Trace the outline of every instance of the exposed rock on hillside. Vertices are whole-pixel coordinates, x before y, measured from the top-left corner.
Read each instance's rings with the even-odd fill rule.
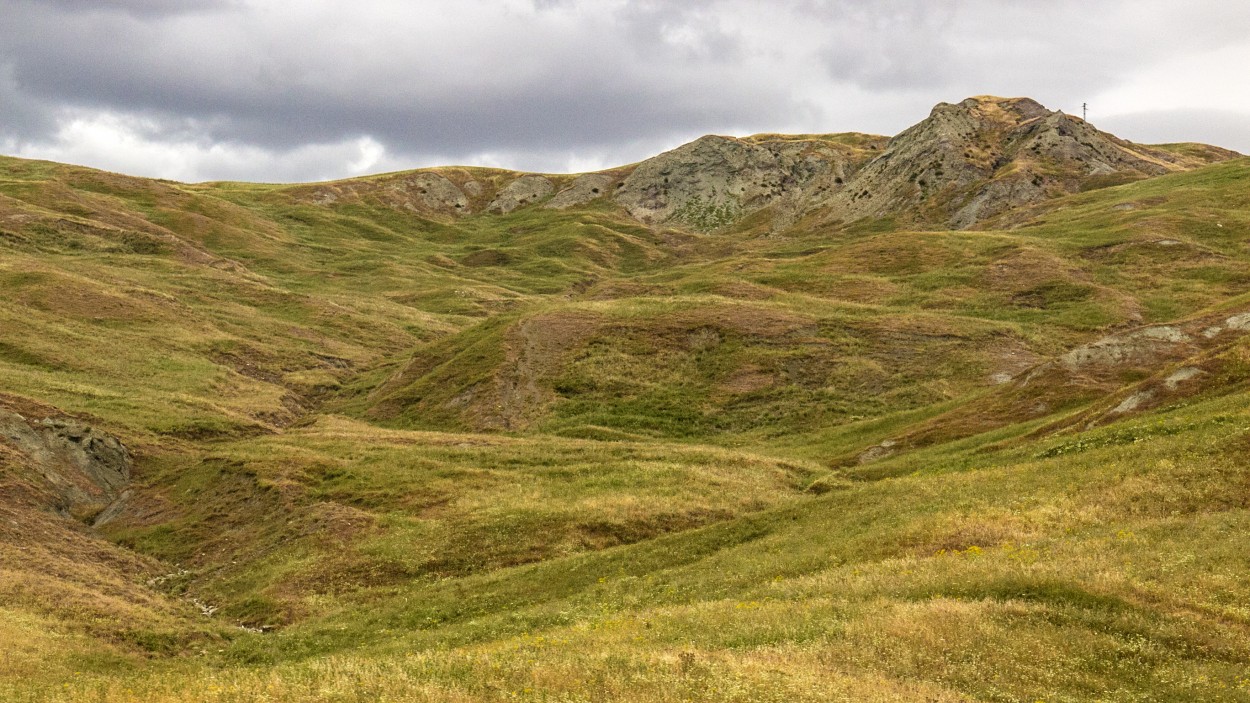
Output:
[[[525,205],[531,204],[548,197],[556,190],[550,180],[542,176],[534,175],[523,175],[504,186],[487,206],[486,211],[505,214]]]
[[[1028,98],[976,97],[955,104],[939,103],[927,118],[890,140],[888,148],[859,171],[846,187],[832,194],[826,202],[834,216],[850,221],[866,217],[900,216],[905,220],[963,229],[1017,206],[1070,193],[1092,185],[1120,183],[1184,169],[1194,158],[1129,143],[1098,130],[1085,121],[1048,109]]]
[[[1049,414],[1061,408],[1090,403],[1086,409],[1037,430],[1036,434],[1048,434],[1074,428],[1087,428],[1106,423],[1132,413],[1145,411],[1213,388],[1225,367],[1244,364],[1238,343],[1250,329],[1250,312],[1201,316],[1173,324],[1149,325],[1107,336],[1079,346],[1058,357],[1042,363],[1004,384],[1001,390],[975,403],[957,408],[851,457],[843,457],[844,463],[868,463],[901,451],[964,437]],[[1143,380],[1125,384],[1130,377]]]
[[[71,418],[48,418],[32,421],[17,413],[0,408],[0,440],[25,455],[41,475],[42,481],[55,497],[55,504],[50,506],[60,512],[78,517],[94,516],[121,496],[129,480],[132,463],[130,452],[118,439]]]
[[[1113,368],[1134,363],[1147,363],[1163,357],[1179,345],[1190,341],[1190,336],[1176,327],[1162,325],[1143,328],[1126,333],[1109,336],[1092,343],[1081,346],[1065,354],[1060,361],[1069,371],[1079,372],[1091,369]]]
[[[586,174],[576,178],[567,187],[560,191],[544,207],[555,209],[563,209],[595,200],[608,194],[613,182],[613,178],[604,174]]]
[[[861,149],[829,139],[769,138],[765,137],[742,139],[717,136],[707,136],[640,163],[622,183],[614,197],[633,217],[648,223],[675,222],[706,230],[726,225],[751,212],[781,201],[797,206],[805,200],[825,194],[839,187],[875,147],[874,138],[864,138],[868,148]]]
[[[343,202],[375,201],[397,209],[417,214],[429,214],[462,215],[471,212],[470,199],[466,192],[445,176],[434,171],[416,171],[396,177],[376,180],[356,179],[298,188],[296,193],[319,205],[332,205]],[[480,184],[469,181],[466,186],[480,191]]]
[[[434,210],[452,210],[463,211],[468,207],[468,201],[464,192],[447,178],[435,173],[419,173],[408,179],[398,182],[392,186],[392,190],[409,195],[426,208]]]
[[[635,219],[648,224],[668,224],[706,231],[724,227],[765,208],[772,209],[772,228],[783,228],[810,214],[818,214],[824,221],[848,223],[865,218],[896,218],[901,225],[966,229],[1024,206],[1090,188],[1113,185],[1238,157],[1237,153],[1196,143],[1144,147],[1102,132],[1085,121],[1046,108],[1032,99],[981,96],[934,107],[929,117],[892,138],[853,133],[820,135],[759,135],[743,138],[708,135],[630,167],[578,176],[561,189],[547,176],[489,169],[451,167],[297,187],[292,190],[300,199],[322,205],[362,202],[380,204],[422,216],[454,217],[477,212],[503,214],[544,201],[547,208],[564,209],[609,196]]]
[[[782,137],[773,135],[740,139],[709,135],[643,162],[620,185],[614,197],[634,218],[651,223],[673,222],[699,229],[716,229],[769,205],[792,215],[822,209],[830,219],[849,222],[868,217],[891,217],[925,226],[964,229],[1016,207],[1093,187],[1112,185],[1203,165],[1236,156],[1233,152],[1211,148],[1156,148],[1137,145],[1100,131],[1083,120],[1050,110],[1028,98],[979,97],[935,107],[930,116],[887,142],[860,135],[832,135],[825,137]]]

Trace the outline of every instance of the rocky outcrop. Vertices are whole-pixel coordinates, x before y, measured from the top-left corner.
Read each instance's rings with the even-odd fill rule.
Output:
[[[633,217],[647,223],[673,222],[704,230],[716,229],[764,207],[779,203],[801,206],[804,201],[840,187],[863,159],[858,151],[827,140],[815,139],[756,138],[745,139],[717,136],[707,136],[640,163],[622,183],[614,197]]]
[[[798,215],[821,210],[827,219],[847,223],[866,218],[892,217],[921,226],[962,229],[972,227],[1012,209],[1096,186],[1115,184],[1176,171],[1235,156],[1220,149],[1182,154],[1133,144],[1098,130],[1088,123],[1025,98],[976,97],[955,104],[939,103],[926,119],[886,142],[858,135],[830,135],[823,137],[755,137],[742,139],[707,136],[640,163],[616,190],[613,198],[635,218],[648,223],[672,223],[705,230],[720,228],[766,206]]]
[[[555,190],[554,186],[548,178],[536,175],[524,175],[510,182],[499,191],[494,199],[487,205],[486,210],[493,213],[506,214],[520,207],[538,202],[552,195]]]
[[[293,192],[299,198],[318,205],[328,206],[342,203],[375,202],[400,210],[422,215],[433,214],[460,216],[471,212],[470,196],[481,191],[481,185],[473,181],[467,182],[464,190],[442,174],[431,171],[415,171],[397,176],[378,179],[358,179],[298,187]]]
[[[996,429],[1015,422],[1038,419],[1062,409],[1086,406],[1078,412],[1059,415],[1055,421],[1034,431],[1035,436],[1097,426],[1210,390],[1219,392],[1227,369],[1241,376],[1243,339],[1250,330],[1250,311],[1200,316],[1171,324],[1148,325],[1115,333],[1076,347],[1057,358],[1035,365],[1026,373],[1005,379],[997,391],[965,406],[961,406],[852,455],[840,458],[843,463],[870,463],[904,451]]]
[[[1132,364],[1150,364],[1175,353],[1179,347],[1191,341],[1191,337],[1179,328],[1166,325],[1146,327],[1122,334],[1112,335],[1074,349],[1061,357],[1060,361],[1069,371],[1076,372],[1109,367],[1113,369]]]
[[[586,203],[607,196],[615,179],[605,174],[584,174],[576,178],[566,187],[558,192],[544,207],[554,209],[562,209]]]
[[[892,138],[884,152],[865,166],[844,188],[832,194],[825,202],[834,214],[847,222],[866,217],[900,216],[907,220],[954,228],[966,228],[1018,206],[1073,192],[1103,179],[1105,183],[1124,182],[1182,169],[1184,165],[1167,152],[1134,145],[1102,132],[1083,120],[1049,110],[1030,98],[977,97],[954,104],[940,103],[928,118]]]
[[[32,421],[17,413],[0,408],[0,440],[26,457],[28,465],[38,473],[38,477],[29,477],[40,481],[54,498],[54,504],[49,507],[61,513],[83,519],[94,518],[123,495],[129,482],[133,462],[130,451],[116,438],[73,418],[47,418]]]
[[[468,200],[464,192],[446,177],[436,173],[418,173],[408,178],[400,180],[390,187],[398,193],[409,195],[423,208],[433,210],[451,211],[459,213],[467,212]]]

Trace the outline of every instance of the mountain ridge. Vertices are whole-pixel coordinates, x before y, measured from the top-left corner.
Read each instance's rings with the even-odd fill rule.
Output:
[[[552,199],[553,207],[568,207],[606,198],[623,207],[635,219],[648,224],[670,223],[708,231],[727,226],[760,209],[778,210],[777,226],[785,226],[816,210],[824,221],[849,223],[866,218],[899,217],[913,224],[968,229],[1009,209],[1089,188],[1121,183],[1239,157],[1238,153],[1207,145],[1173,145],[1171,149],[1133,144],[1028,98],[979,96],[956,103],[940,103],[926,119],[890,138],[851,132],[816,135],[761,134],[742,137],[708,135],[639,162],[585,174],[536,174],[505,170],[440,167],[324,183],[315,198],[335,199],[334,185],[382,179],[392,183],[394,191],[417,192],[401,206],[419,211],[461,216],[484,210],[498,212]],[[523,179],[531,185],[524,194],[503,194],[508,203],[472,201],[484,191],[520,187]],[[471,172],[490,176],[480,183]]]
[[[826,223],[851,224],[859,220],[892,217],[913,225],[969,230],[1009,210],[1089,188],[1128,182],[1239,157],[1237,152],[1205,144],[1140,145],[1102,132],[1080,119],[1047,108],[1031,98],[1004,98],[983,95],[934,106],[928,117],[891,138],[854,132],[796,135],[764,133],[742,137],[708,135],[638,162],[587,173],[553,174],[484,167],[439,166],[304,184],[271,184],[301,200],[324,205],[368,199],[421,215],[461,217],[481,213],[504,214],[533,204],[563,209],[602,200],[613,202],[645,225],[671,224],[706,231],[727,227],[762,209],[776,211],[773,228],[783,228],[813,213]]]

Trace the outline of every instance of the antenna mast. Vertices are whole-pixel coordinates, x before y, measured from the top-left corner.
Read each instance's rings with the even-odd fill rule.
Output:
[[[1083,121],[1087,121],[1087,114],[1088,104],[1083,102],[1082,107],[1082,115]]]

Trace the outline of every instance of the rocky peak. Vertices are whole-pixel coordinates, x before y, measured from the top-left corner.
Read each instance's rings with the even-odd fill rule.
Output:
[[[1011,208],[1076,191],[1088,184],[1093,176],[1126,181],[1157,175],[1179,168],[1167,154],[1125,142],[1077,118],[1048,109],[1032,99],[979,96],[954,104],[942,103],[934,107],[929,117],[891,139],[885,151],[859,171],[844,189],[832,194],[826,203],[835,215],[847,222],[865,217],[897,216],[906,221],[964,229]]]
[[[964,100],[957,104],[939,103],[932,111],[951,110],[970,115],[982,123],[996,123],[1010,125],[1017,125],[1054,114],[1037,101],[1027,97],[1005,98],[993,96],[976,96]]]

